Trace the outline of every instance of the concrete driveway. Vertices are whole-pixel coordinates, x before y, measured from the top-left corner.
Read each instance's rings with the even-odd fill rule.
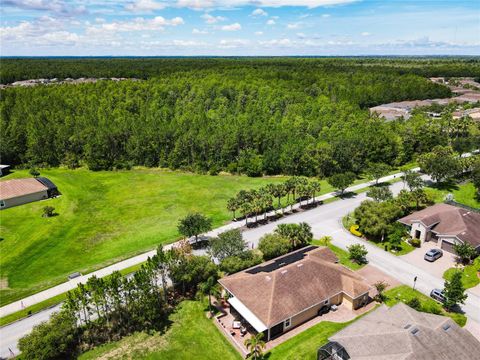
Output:
[[[442,278],[445,271],[450,268],[455,266],[455,255],[444,250],[443,251],[443,256],[434,262],[429,262],[424,260],[424,256],[427,251],[434,248],[441,249],[435,243],[431,242],[427,242],[422,245],[422,247],[414,250],[408,254],[400,256],[401,259],[425,271],[438,278]]]

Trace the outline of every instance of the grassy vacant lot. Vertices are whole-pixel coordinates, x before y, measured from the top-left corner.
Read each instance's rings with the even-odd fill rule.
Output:
[[[441,305],[437,302],[429,297],[405,285],[401,285],[385,292],[386,299],[385,304],[390,307],[394,305],[400,301],[406,303],[415,297],[419,299],[422,307],[422,311],[451,317],[458,324],[463,327],[465,324],[467,319],[465,315],[457,313],[449,312],[445,311]]]
[[[95,349],[80,356],[80,360],[99,359],[159,359],[166,360],[170,359],[181,360],[199,359],[206,360],[241,360],[240,355],[214,325],[205,315],[206,304],[196,301],[184,301],[178,308],[176,313],[172,314],[170,318],[172,324],[164,334],[156,333],[152,335],[144,333],[138,333],[120,340]]]
[[[149,169],[111,172],[93,172],[83,169],[74,170],[53,169],[41,171],[42,175],[52,180],[63,194],[59,198],[22,205],[1,211],[0,244],[1,261],[0,280],[0,306],[64,281],[69,274],[75,271],[88,272],[155,247],[161,243],[172,242],[179,238],[176,226],[179,219],[191,211],[198,211],[207,214],[213,221],[213,226],[219,226],[229,220],[231,216],[225,207],[228,199],[241,189],[257,188],[267,183],[283,181],[282,177],[266,178],[252,178],[237,176],[209,176]],[[42,218],[42,208],[47,205],[53,206],[59,215],[51,218]],[[18,171],[3,179],[29,177],[27,171]],[[330,190],[324,185],[325,191]]]
[[[446,185],[439,188],[426,188],[426,192],[431,195],[436,203],[443,202],[447,194],[452,193],[454,197],[455,201],[466,205],[471,207],[480,209],[480,199],[476,198],[476,193],[474,185],[470,181],[469,183],[458,185],[452,185],[448,186]]]
[[[445,280],[450,280],[453,275],[456,271],[461,271],[462,275],[462,282],[465,288],[470,288],[475,286],[480,283],[480,279],[478,273],[480,270],[480,257],[477,257],[472,264],[464,267],[463,269],[451,268],[446,271],[443,276]]]

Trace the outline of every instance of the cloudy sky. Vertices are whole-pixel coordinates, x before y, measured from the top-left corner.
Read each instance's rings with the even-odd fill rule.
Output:
[[[147,55],[151,56],[196,55],[354,55],[387,54],[398,55],[461,54],[480,55],[480,0],[474,0],[211,0],[0,0],[0,48],[2,56],[78,55]]]

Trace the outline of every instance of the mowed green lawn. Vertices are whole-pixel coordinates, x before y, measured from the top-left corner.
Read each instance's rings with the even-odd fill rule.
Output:
[[[83,169],[74,170],[53,169],[41,171],[41,175],[50,178],[57,186],[63,195],[57,198],[23,205],[0,211],[1,291],[1,306],[7,303],[67,280],[68,274],[77,271],[86,273],[150,249],[155,248],[158,244],[172,242],[180,238],[177,228],[178,219],[193,211],[204,213],[212,219],[214,226],[219,226],[231,219],[231,215],[226,209],[226,201],[242,189],[258,188],[270,182],[279,182],[286,179],[281,177],[263,178],[251,178],[239,176],[210,176],[150,169],[108,172],[94,172]],[[47,205],[53,206],[59,215],[51,218],[42,218],[42,208]],[[29,177],[28,171],[17,171],[1,180]]]
[[[471,207],[480,209],[480,199],[478,199],[476,195],[476,191],[473,183],[469,182],[468,183],[457,185],[455,185],[450,188],[446,189],[430,188],[426,188],[426,192],[431,195],[436,203],[443,202],[447,194],[452,193],[455,201],[466,205]]]
[[[164,334],[156,333],[152,334],[138,333],[126,337],[119,341],[99,347],[80,356],[79,360],[102,359],[133,359],[192,360],[196,359],[200,360],[238,360],[243,359],[240,355],[214,325],[213,320],[207,319],[205,314],[207,303],[202,303],[198,301],[184,301],[179,306],[175,313],[170,316],[171,325]]]

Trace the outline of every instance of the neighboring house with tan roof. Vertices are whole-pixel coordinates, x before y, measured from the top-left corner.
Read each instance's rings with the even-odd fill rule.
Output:
[[[42,200],[57,195],[58,193],[57,187],[49,179],[42,177],[37,178],[31,178],[13,179],[0,182],[0,209],[4,209],[35,201]]]
[[[309,246],[248,269],[222,278],[218,281],[228,293],[230,297],[228,301],[233,309],[257,331],[265,334],[264,338],[268,341],[316,316],[327,306],[345,304],[352,309],[356,309],[365,305],[369,302],[369,292],[371,288],[362,277],[342,265],[338,264],[338,260],[333,252],[325,247]]]
[[[409,227],[412,238],[416,238],[422,241],[422,243],[431,241],[436,243],[443,249],[450,252],[454,252],[453,245],[458,244],[468,243],[480,251],[480,213],[457,207],[452,205],[441,203],[426,208],[411,214],[398,220]]]
[[[359,319],[329,338],[330,342],[319,349],[318,354],[318,360],[425,360],[478,359],[480,352],[480,342],[470,333],[456,324],[451,318],[433,314],[418,312],[401,302],[390,308],[384,305]]]

